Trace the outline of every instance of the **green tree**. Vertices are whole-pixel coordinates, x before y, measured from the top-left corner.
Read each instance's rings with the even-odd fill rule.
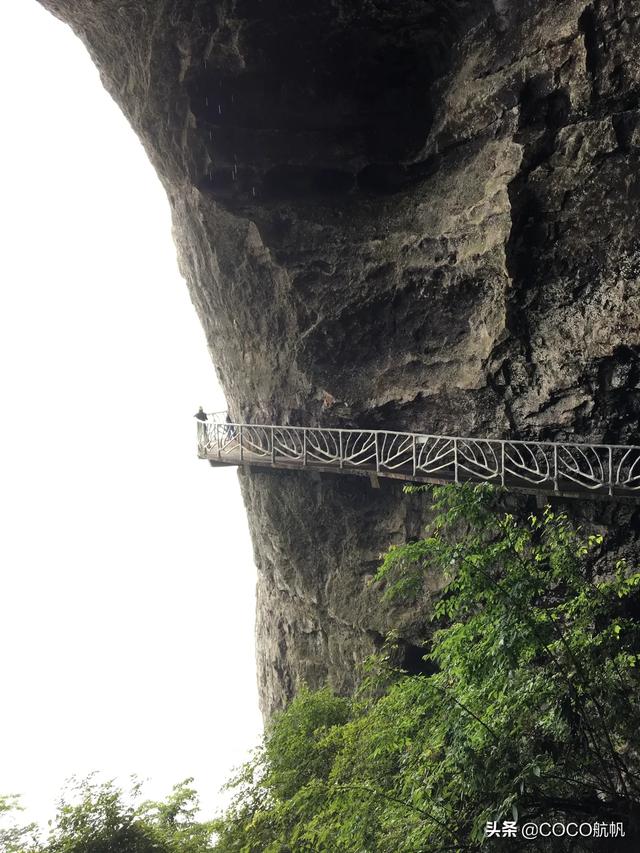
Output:
[[[435,490],[436,520],[427,539],[389,550],[377,575],[387,599],[418,597],[430,572],[446,573],[449,581],[433,612],[433,631],[424,653],[436,670],[432,676],[412,676],[387,670],[385,691],[348,699],[303,690],[275,722],[255,756],[234,782],[235,802],[216,825],[219,853],[279,853],[305,851],[377,853],[484,849],[494,843],[484,835],[487,821],[549,819],[623,821],[629,843],[636,845],[640,806],[638,622],[640,575],[620,562],[605,575],[595,572],[602,538],[584,536],[550,508],[521,521],[499,509],[492,488],[445,488]],[[500,838],[499,850],[524,849],[524,841]],[[548,849],[564,850],[564,843],[557,838]],[[531,849],[546,849],[539,839]]]
[[[98,782],[94,776],[73,783],[63,794],[47,837],[42,839],[33,825],[22,828],[14,822],[0,838],[0,853],[209,853],[213,850],[212,837],[212,824],[197,819],[198,800],[189,780],[177,785],[165,801],[155,802],[141,800],[142,785],[134,780],[130,791],[125,792],[112,782]],[[0,811],[3,806],[7,812],[15,803],[0,800]]]

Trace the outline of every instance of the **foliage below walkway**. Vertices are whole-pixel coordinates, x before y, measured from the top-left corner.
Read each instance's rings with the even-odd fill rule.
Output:
[[[304,690],[277,721],[261,748],[235,781],[236,801],[218,826],[217,852],[276,853],[306,851],[390,853],[486,849],[492,844],[484,838],[487,821],[561,819],[623,821],[630,844],[640,809],[638,615],[640,575],[620,562],[607,577],[595,576],[593,567],[602,539],[583,537],[549,509],[522,522],[497,510],[491,488],[436,489],[437,520],[430,538],[390,550],[379,573],[387,598],[419,596],[429,571],[447,572],[451,580],[435,610],[435,632],[426,655],[436,671],[431,677],[386,674],[387,683],[380,698],[339,699],[327,690],[314,693]],[[494,849],[525,849],[524,842],[499,838]],[[539,838],[531,849],[545,849]],[[563,850],[562,841],[549,849]]]

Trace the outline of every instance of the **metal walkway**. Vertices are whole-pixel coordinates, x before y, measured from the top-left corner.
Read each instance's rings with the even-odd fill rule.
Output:
[[[437,483],[487,482],[520,491],[575,496],[630,497],[640,500],[640,446],[629,446],[519,441],[456,437],[378,430],[360,430],[231,423],[226,420],[226,413],[214,413],[198,423],[198,456],[214,465],[243,465],[272,468],[313,470],[370,476],[374,482],[377,477],[389,477],[417,483]]]

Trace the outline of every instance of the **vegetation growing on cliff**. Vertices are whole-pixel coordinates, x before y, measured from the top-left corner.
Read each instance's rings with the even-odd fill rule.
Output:
[[[638,676],[639,627],[636,619],[640,577],[621,562],[606,577],[595,574],[592,560],[602,541],[593,535],[585,541],[564,516],[547,509],[523,522],[496,509],[491,489],[436,489],[437,519],[429,538],[390,550],[378,572],[388,598],[417,595],[429,570],[446,571],[451,579],[435,610],[433,636],[426,654],[436,671],[429,677],[386,672],[384,693],[349,699],[303,690],[276,722],[259,751],[234,782],[236,801],[216,827],[220,853],[304,851],[403,852],[477,849],[484,845],[486,823],[507,820],[568,819],[624,822],[629,841],[640,806],[640,763],[638,756],[640,682]],[[500,838],[501,849],[522,849],[523,842]],[[558,839],[552,849],[565,849]]]

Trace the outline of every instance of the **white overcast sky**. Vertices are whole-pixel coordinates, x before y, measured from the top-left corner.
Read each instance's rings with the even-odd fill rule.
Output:
[[[32,0],[3,0],[0,8],[1,174],[0,227],[0,793],[22,793],[33,814],[46,817],[65,778],[95,770],[118,776],[134,773],[151,779],[150,794],[161,795],[176,781],[194,774],[207,808],[218,802],[217,790],[259,736],[253,640],[255,570],[235,470],[215,470],[196,459],[193,414],[199,404],[211,409],[223,406],[199,324],[176,265],[167,200],[138,140],[102,86],[84,47],[69,30]]]

